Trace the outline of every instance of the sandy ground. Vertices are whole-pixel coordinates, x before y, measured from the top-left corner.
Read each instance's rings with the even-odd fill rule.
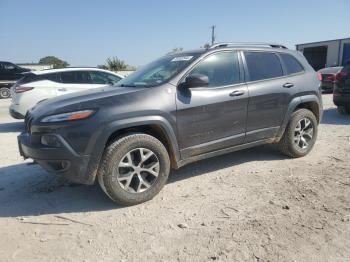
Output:
[[[331,95],[324,95],[325,112],[316,146],[308,156],[298,159],[288,159],[267,146],[242,151],[192,164],[172,173],[169,182],[158,196],[149,202],[134,207],[119,207],[112,203],[97,186],[76,186],[70,185],[45,172],[39,167],[21,159],[18,153],[16,136],[23,128],[23,123],[11,119],[7,114],[8,100],[0,100],[0,261],[350,261],[350,117],[338,114],[331,100]]]

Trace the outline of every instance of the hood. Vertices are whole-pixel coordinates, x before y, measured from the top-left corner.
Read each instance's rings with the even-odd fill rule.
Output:
[[[31,69],[20,67],[21,74],[22,73],[32,72],[31,71]]]
[[[30,114],[35,115],[43,115],[54,114],[60,112],[68,112],[71,106],[74,107],[74,110],[79,110],[83,108],[85,109],[91,105],[95,104],[96,106],[101,100],[105,101],[105,99],[112,98],[136,92],[137,92],[146,88],[122,87],[111,86],[101,87],[102,88],[89,89],[85,91],[77,92],[72,93],[60,96],[50,99],[41,101],[29,111]]]

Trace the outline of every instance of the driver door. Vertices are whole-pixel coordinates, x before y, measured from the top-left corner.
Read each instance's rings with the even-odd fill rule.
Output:
[[[244,142],[245,136],[246,120],[248,100],[248,93],[246,84],[242,80],[242,74],[240,56],[237,51],[226,51],[212,54],[205,58],[190,71],[187,75],[199,74],[208,76],[209,80],[209,86],[198,87],[186,89],[178,88],[177,95],[177,125],[180,149],[182,158],[186,158],[238,145]]]

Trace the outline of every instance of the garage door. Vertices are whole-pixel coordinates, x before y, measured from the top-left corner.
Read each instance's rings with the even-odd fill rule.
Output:
[[[348,61],[350,61],[350,43],[345,43],[347,44],[344,44],[343,48],[343,52],[342,65],[343,65]]]
[[[309,63],[316,71],[325,67],[326,66],[327,54],[328,46],[318,46],[314,47],[304,48],[303,54]]]

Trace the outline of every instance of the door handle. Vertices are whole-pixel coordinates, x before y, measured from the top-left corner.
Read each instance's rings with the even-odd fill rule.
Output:
[[[285,88],[290,88],[294,86],[294,84],[292,83],[286,83],[282,86]]]
[[[59,88],[58,91],[67,91],[67,89],[65,88]]]
[[[244,94],[244,91],[240,90],[237,90],[230,93],[231,98],[232,97],[236,96],[240,96]]]

